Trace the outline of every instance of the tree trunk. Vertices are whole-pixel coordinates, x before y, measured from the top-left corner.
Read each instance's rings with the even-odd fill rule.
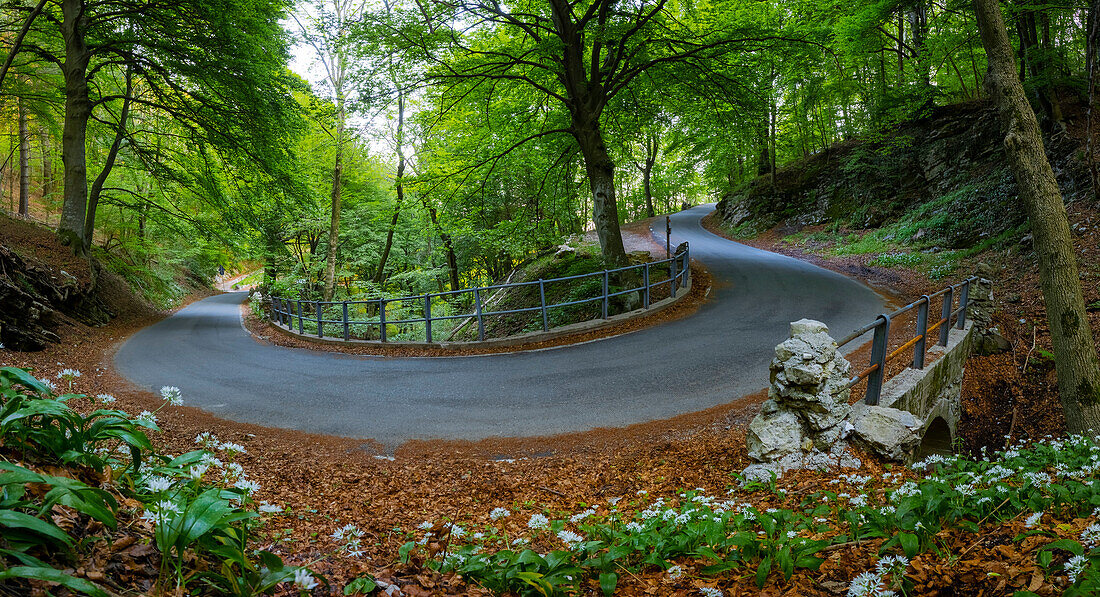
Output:
[[[611,265],[626,265],[627,259],[621,235],[614,181],[614,165],[603,139],[597,118],[584,118],[574,115],[572,132],[579,145],[589,180],[592,196],[592,217],[604,259]]]
[[[86,75],[90,57],[84,37],[85,18],[83,0],[63,0],[62,5],[63,20],[62,27],[66,56],[62,69],[64,78],[66,99],[62,141],[62,156],[64,167],[64,200],[58,233],[63,244],[68,245],[77,255],[85,254],[84,227],[86,215],[88,190],[86,166],[86,129],[92,110]]]
[[[114,166],[122,142],[126,134],[126,126],[131,104],[131,97],[133,89],[132,82],[132,72],[129,68],[126,73],[126,91],[120,113],[120,117],[115,136],[101,171],[94,181],[89,194],[87,212],[84,227],[84,250],[89,251],[94,235],[95,222],[98,205],[103,187]]]
[[[344,144],[344,136],[346,115],[342,91],[338,90],[338,106],[336,140],[336,154],[332,177],[331,206],[331,214],[328,241],[328,252],[326,257],[323,301],[332,301],[335,289],[335,276],[337,252],[339,244],[339,228],[342,198],[342,176]]]
[[[29,215],[29,142],[28,117],[24,99],[19,97],[18,106],[19,148],[19,215],[25,217]]]
[[[397,199],[394,211],[387,234],[386,242],[374,279],[374,283],[381,283],[384,277],[384,271],[392,247],[395,230],[404,198],[403,174],[406,168],[406,161],[403,151],[404,113],[404,93],[398,93],[398,122],[396,134],[396,150],[399,160],[396,175],[396,186]]]
[[[1100,57],[1100,0],[1092,0],[1087,13],[1086,26],[1086,74],[1088,78],[1088,97],[1086,127],[1086,157],[1089,167],[1094,201],[1100,200],[1100,169],[1096,162],[1095,148],[1096,142],[1093,133],[1093,116],[1095,105],[1099,71]]]
[[[43,171],[42,190],[43,202],[46,206],[48,211],[53,192],[53,166],[49,135],[48,130],[40,124],[39,134],[42,154],[42,167]]]
[[[651,218],[656,216],[655,211],[651,186],[652,176],[652,172],[656,161],[659,148],[658,138],[655,132],[646,137],[646,154],[645,165],[643,169],[643,185],[646,204],[647,216]]]
[[[452,292],[460,289],[460,283],[458,273],[457,260],[451,236],[445,232],[439,222],[437,212],[434,206],[430,203],[426,197],[422,197],[422,201],[430,216],[433,226],[444,245],[446,251],[448,268]]]
[[[1054,349],[1059,391],[1069,433],[1083,433],[1100,429],[1100,364],[1087,318],[1070,229],[1060,191],[1043,147],[1039,126],[1014,67],[1012,50],[997,0],[974,0],[981,38],[989,59],[986,86],[997,108],[1005,134],[1004,146],[1030,220],[1046,309]]]

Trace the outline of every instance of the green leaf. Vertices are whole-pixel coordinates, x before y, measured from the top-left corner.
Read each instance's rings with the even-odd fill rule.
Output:
[[[203,493],[190,504],[185,512],[179,536],[175,543],[181,551],[221,522],[226,513],[233,509],[232,503],[218,496],[218,489],[212,489]]]
[[[365,595],[374,591],[377,587],[376,581],[369,575],[364,575],[353,580],[344,587],[343,594],[346,596],[356,594],[361,594]]]
[[[771,555],[769,555],[764,557],[758,566],[755,576],[756,585],[761,589],[764,587],[773,564],[773,560]]]
[[[1075,555],[1080,556],[1084,554],[1084,548],[1080,543],[1071,539],[1060,539],[1062,540],[1055,541],[1043,546],[1041,550],[1047,550],[1060,549],[1068,551]]]
[[[919,553],[919,539],[916,535],[908,533],[899,533],[899,540],[906,557],[912,559]]]
[[[599,575],[599,581],[601,589],[605,597],[608,596],[613,595],[617,585],[618,575],[615,573],[603,573]]]
[[[74,591],[95,597],[111,597],[105,591],[89,581],[71,576],[53,568],[43,567],[17,566],[0,572],[0,580],[16,578],[23,578],[56,583]]]
[[[4,367],[0,369],[0,373],[8,377],[12,377],[22,385],[34,390],[42,395],[46,395],[50,394],[50,389],[28,372],[22,369],[14,367]]]
[[[410,553],[416,546],[415,542],[410,541],[404,544],[399,548],[398,552],[399,558],[402,563],[408,563],[410,558]]]
[[[71,547],[73,542],[70,536],[58,527],[39,518],[11,510],[0,510],[0,525],[9,528],[25,529],[53,539]]]

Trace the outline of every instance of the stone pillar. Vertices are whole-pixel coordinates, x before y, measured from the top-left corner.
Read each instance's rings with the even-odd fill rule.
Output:
[[[830,336],[826,325],[815,320],[803,319],[790,324],[790,337],[776,347],[774,360],[771,365],[771,381],[768,400],[763,403],[761,412],[750,424],[746,441],[750,458],[761,462],[776,461],[789,455],[816,450],[829,450],[845,434],[843,422],[851,412],[849,403],[850,390],[846,388],[851,366],[838,351],[835,340]]]

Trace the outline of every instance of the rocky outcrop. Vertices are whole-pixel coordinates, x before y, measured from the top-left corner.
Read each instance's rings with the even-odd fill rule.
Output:
[[[779,225],[794,229],[838,220],[853,228],[875,228],[927,203],[919,218],[929,224],[914,238],[898,239],[930,247],[970,248],[984,237],[1024,224],[1025,216],[1016,199],[1016,184],[1006,165],[996,113],[984,101],[934,108],[927,114],[865,140],[846,142],[778,170],[774,181],[764,176],[727,193],[717,206],[726,225],[755,233]],[[1091,192],[1087,168],[1076,158],[1079,148],[1065,136],[1047,142],[1052,163],[1067,201]]]
[[[39,350],[59,340],[57,329],[68,317],[89,325],[105,324],[114,314],[95,292],[98,267],[93,265],[91,281],[82,281],[69,273],[38,263],[32,258],[22,256],[9,247],[0,244],[0,343],[9,348],[22,351]]]

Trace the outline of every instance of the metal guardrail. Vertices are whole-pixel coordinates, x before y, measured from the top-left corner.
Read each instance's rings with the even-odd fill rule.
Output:
[[[884,380],[886,364],[913,347],[912,369],[924,369],[928,336],[938,330],[937,344],[947,346],[952,319],[956,319],[953,327],[960,330],[965,329],[966,311],[969,304],[969,289],[972,282],[979,280],[976,275],[955,285],[950,286],[930,295],[923,295],[920,299],[889,314],[879,315],[875,321],[856,330],[837,342],[839,348],[859,338],[868,332],[874,330],[869,367],[848,381],[847,387],[851,388],[864,378],[868,379],[864,402],[870,405],[878,405]],[[917,308],[916,334],[893,351],[888,353],[889,337],[891,321],[914,308]],[[928,318],[931,300],[943,296],[940,319],[929,326]],[[955,290],[959,290],[958,307],[953,309]]]
[[[293,332],[296,326],[298,334],[305,335],[307,323],[311,329],[316,325],[317,338],[325,338],[324,324],[341,326],[342,335],[329,337],[351,340],[351,326],[377,327],[379,341],[388,342],[387,326],[397,324],[423,324],[425,342],[433,342],[432,322],[462,319],[477,320],[478,341],[485,341],[485,321],[488,317],[531,312],[541,312],[543,332],[550,330],[548,313],[551,309],[599,301],[602,305],[602,319],[609,318],[610,298],[641,291],[643,309],[650,309],[653,289],[668,285],[670,297],[675,297],[678,289],[690,283],[689,250],[684,250],[669,259],[586,274],[526,282],[502,284],[395,298],[384,298],[356,301],[323,301],[294,299],[272,296],[271,321]],[[505,289],[536,286],[539,291],[540,302],[539,306],[497,311],[484,311],[485,293]],[[602,276],[602,292],[594,297],[547,304],[546,286],[553,283],[585,279]],[[457,298],[464,295],[472,295],[473,311],[469,313],[432,316],[432,300],[441,297]],[[423,317],[386,320],[386,304],[418,302]],[[612,292],[608,291],[611,275],[638,270],[641,274],[641,285]],[[378,317],[364,320],[349,320],[349,307],[357,305],[376,306]],[[339,305],[340,319],[326,319],[325,309]],[[651,274],[654,270],[663,271],[667,265],[668,278],[653,282]]]

